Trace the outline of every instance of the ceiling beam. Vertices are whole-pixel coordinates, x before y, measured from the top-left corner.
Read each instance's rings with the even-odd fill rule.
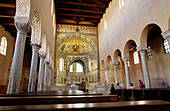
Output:
[[[16,24],[12,23],[2,23],[2,25],[12,25],[12,26]]]
[[[101,11],[97,11],[91,10],[80,9],[68,8],[57,8],[61,10],[74,11],[86,12],[93,13],[98,13],[103,14],[105,12]]]
[[[105,8],[105,6],[101,5],[93,4],[87,3],[73,2],[60,1],[59,3],[65,4],[76,5],[86,6],[97,7]]]
[[[0,15],[0,17],[5,18],[14,18],[14,16],[8,15]]]
[[[88,26],[97,27],[97,25],[95,23],[94,25],[90,24],[81,24],[71,23],[61,22],[57,22],[57,24],[62,24],[69,25],[73,25],[84,26]]]
[[[58,17],[57,19],[58,21],[67,20],[71,20],[81,22],[93,22],[97,23],[101,21],[97,19],[90,20],[88,19],[83,20],[79,19],[66,18],[62,18]]]
[[[16,8],[16,5],[14,4],[12,4],[0,3],[0,7],[5,7],[12,8]]]
[[[58,15],[63,16],[74,16],[86,18],[95,18],[100,19],[101,17],[102,16],[90,15],[85,15],[73,14],[63,14],[59,13]]]

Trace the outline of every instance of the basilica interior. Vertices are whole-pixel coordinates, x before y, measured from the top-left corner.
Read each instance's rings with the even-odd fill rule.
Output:
[[[71,104],[78,95],[90,95],[95,97],[94,101],[107,102],[106,98],[111,98],[109,101],[115,102],[126,101],[150,100],[151,99],[156,101],[143,102],[146,104],[152,104],[157,105],[164,104],[165,107],[170,109],[170,103],[156,100],[160,100],[170,101],[169,91],[170,85],[170,71],[169,73],[170,60],[170,0],[122,0],[35,0],[0,0],[0,102],[2,97],[11,97],[11,102],[14,96],[8,96],[14,94],[20,96],[28,96],[32,97],[31,94],[38,96],[46,95],[55,96],[53,99],[61,95],[73,96]],[[107,109],[118,105],[112,106],[109,102],[107,105],[100,103],[103,105],[95,104],[96,111]],[[33,105],[35,97],[27,103],[21,101],[14,103],[6,102],[12,105]],[[115,91],[115,95],[111,97],[111,86],[114,85]],[[62,106],[62,108],[67,107],[69,111],[74,110],[75,106]],[[87,108],[79,110],[88,110],[89,105],[81,107],[78,104],[77,108]],[[57,99],[48,103],[50,104],[63,102]],[[42,108],[38,109],[34,106],[28,110],[42,110]],[[61,106],[49,106],[53,108],[51,109],[47,106],[49,111]],[[128,108],[133,103],[124,103]],[[21,110],[20,107],[14,108],[8,110]],[[142,103],[135,102],[137,108]],[[34,104],[49,104],[45,102]],[[79,101],[85,102],[85,98]],[[1,107],[4,103],[0,106],[0,110],[5,108]],[[140,87],[142,83],[145,87]],[[128,96],[129,90],[131,97]],[[165,108],[160,107],[161,111]],[[70,95],[69,91],[73,91]],[[102,96],[102,100],[98,99]],[[24,106],[22,110],[26,110]],[[151,111],[147,109],[143,111]],[[157,111],[155,108],[153,111]]]

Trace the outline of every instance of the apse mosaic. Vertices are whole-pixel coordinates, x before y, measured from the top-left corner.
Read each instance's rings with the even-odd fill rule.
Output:
[[[58,24],[57,27],[57,32],[56,47],[55,64],[56,70],[57,68],[55,79],[56,77],[56,85],[60,86],[64,86],[67,85],[68,82],[80,82],[83,77],[85,81],[89,83],[89,87],[94,88],[94,85],[97,84],[98,72],[98,51],[97,32],[97,27],[82,26],[68,25],[62,25]],[[75,69],[77,65],[82,65],[83,67],[83,72],[75,72],[80,68],[76,69]],[[75,67],[73,67],[73,72],[69,70],[71,69],[73,65],[71,64],[75,64]],[[62,58],[63,62],[61,64],[61,60]],[[62,70],[58,70],[61,68],[62,68]],[[83,65],[86,64],[85,66]],[[75,79],[78,78],[80,79]]]

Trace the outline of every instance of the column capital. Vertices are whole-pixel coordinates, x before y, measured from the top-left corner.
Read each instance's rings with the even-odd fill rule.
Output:
[[[105,69],[100,69],[100,71],[105,71]]]
[[[30,17],[20,17],[16,16],[14,17],[15,21],[15,23],[14,21],[17,31],[20,33],[26,33],[30,30],[31,26],[31,22],[29,18]]]
[[[31,46],[39,49],[40,48],[42,47],[37,43],[30,43]]]
[[[104,69],[109,70],[110,69],[110,65],[104,67],[106,68]]]
[[[119,65],[119,62],[118,61],[114,61],[112,62],[113,66],[115,66]]]
[[[43,52],[39,51],[39,57],[41,58],[45,58],[46,56],[46,52]]]
[[[49,62],[49,65],[48,65],[51,70],[52,66]]]
[[[125,56],[123,58],[122,56],[122,60],[125,62],[128,62],[130,58],[129,56]]]
[[[147,46],[146,45],[142,45],[137,47],[136,48],[138,52],[142,51],[146,51],[147,50]]]
[[[164,39],[170,38],[170,29],[166,30],[166,31],[161,33],[161,35],[162,35]]]

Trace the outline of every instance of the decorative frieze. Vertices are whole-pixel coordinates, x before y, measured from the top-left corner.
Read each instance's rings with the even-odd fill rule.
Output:
[[[97,35],[97,28],[95,27],[83,26],[69,25],[63,25],[59,24],[57,27],[57,32],[60,33],[75,33],[86,34]]]

